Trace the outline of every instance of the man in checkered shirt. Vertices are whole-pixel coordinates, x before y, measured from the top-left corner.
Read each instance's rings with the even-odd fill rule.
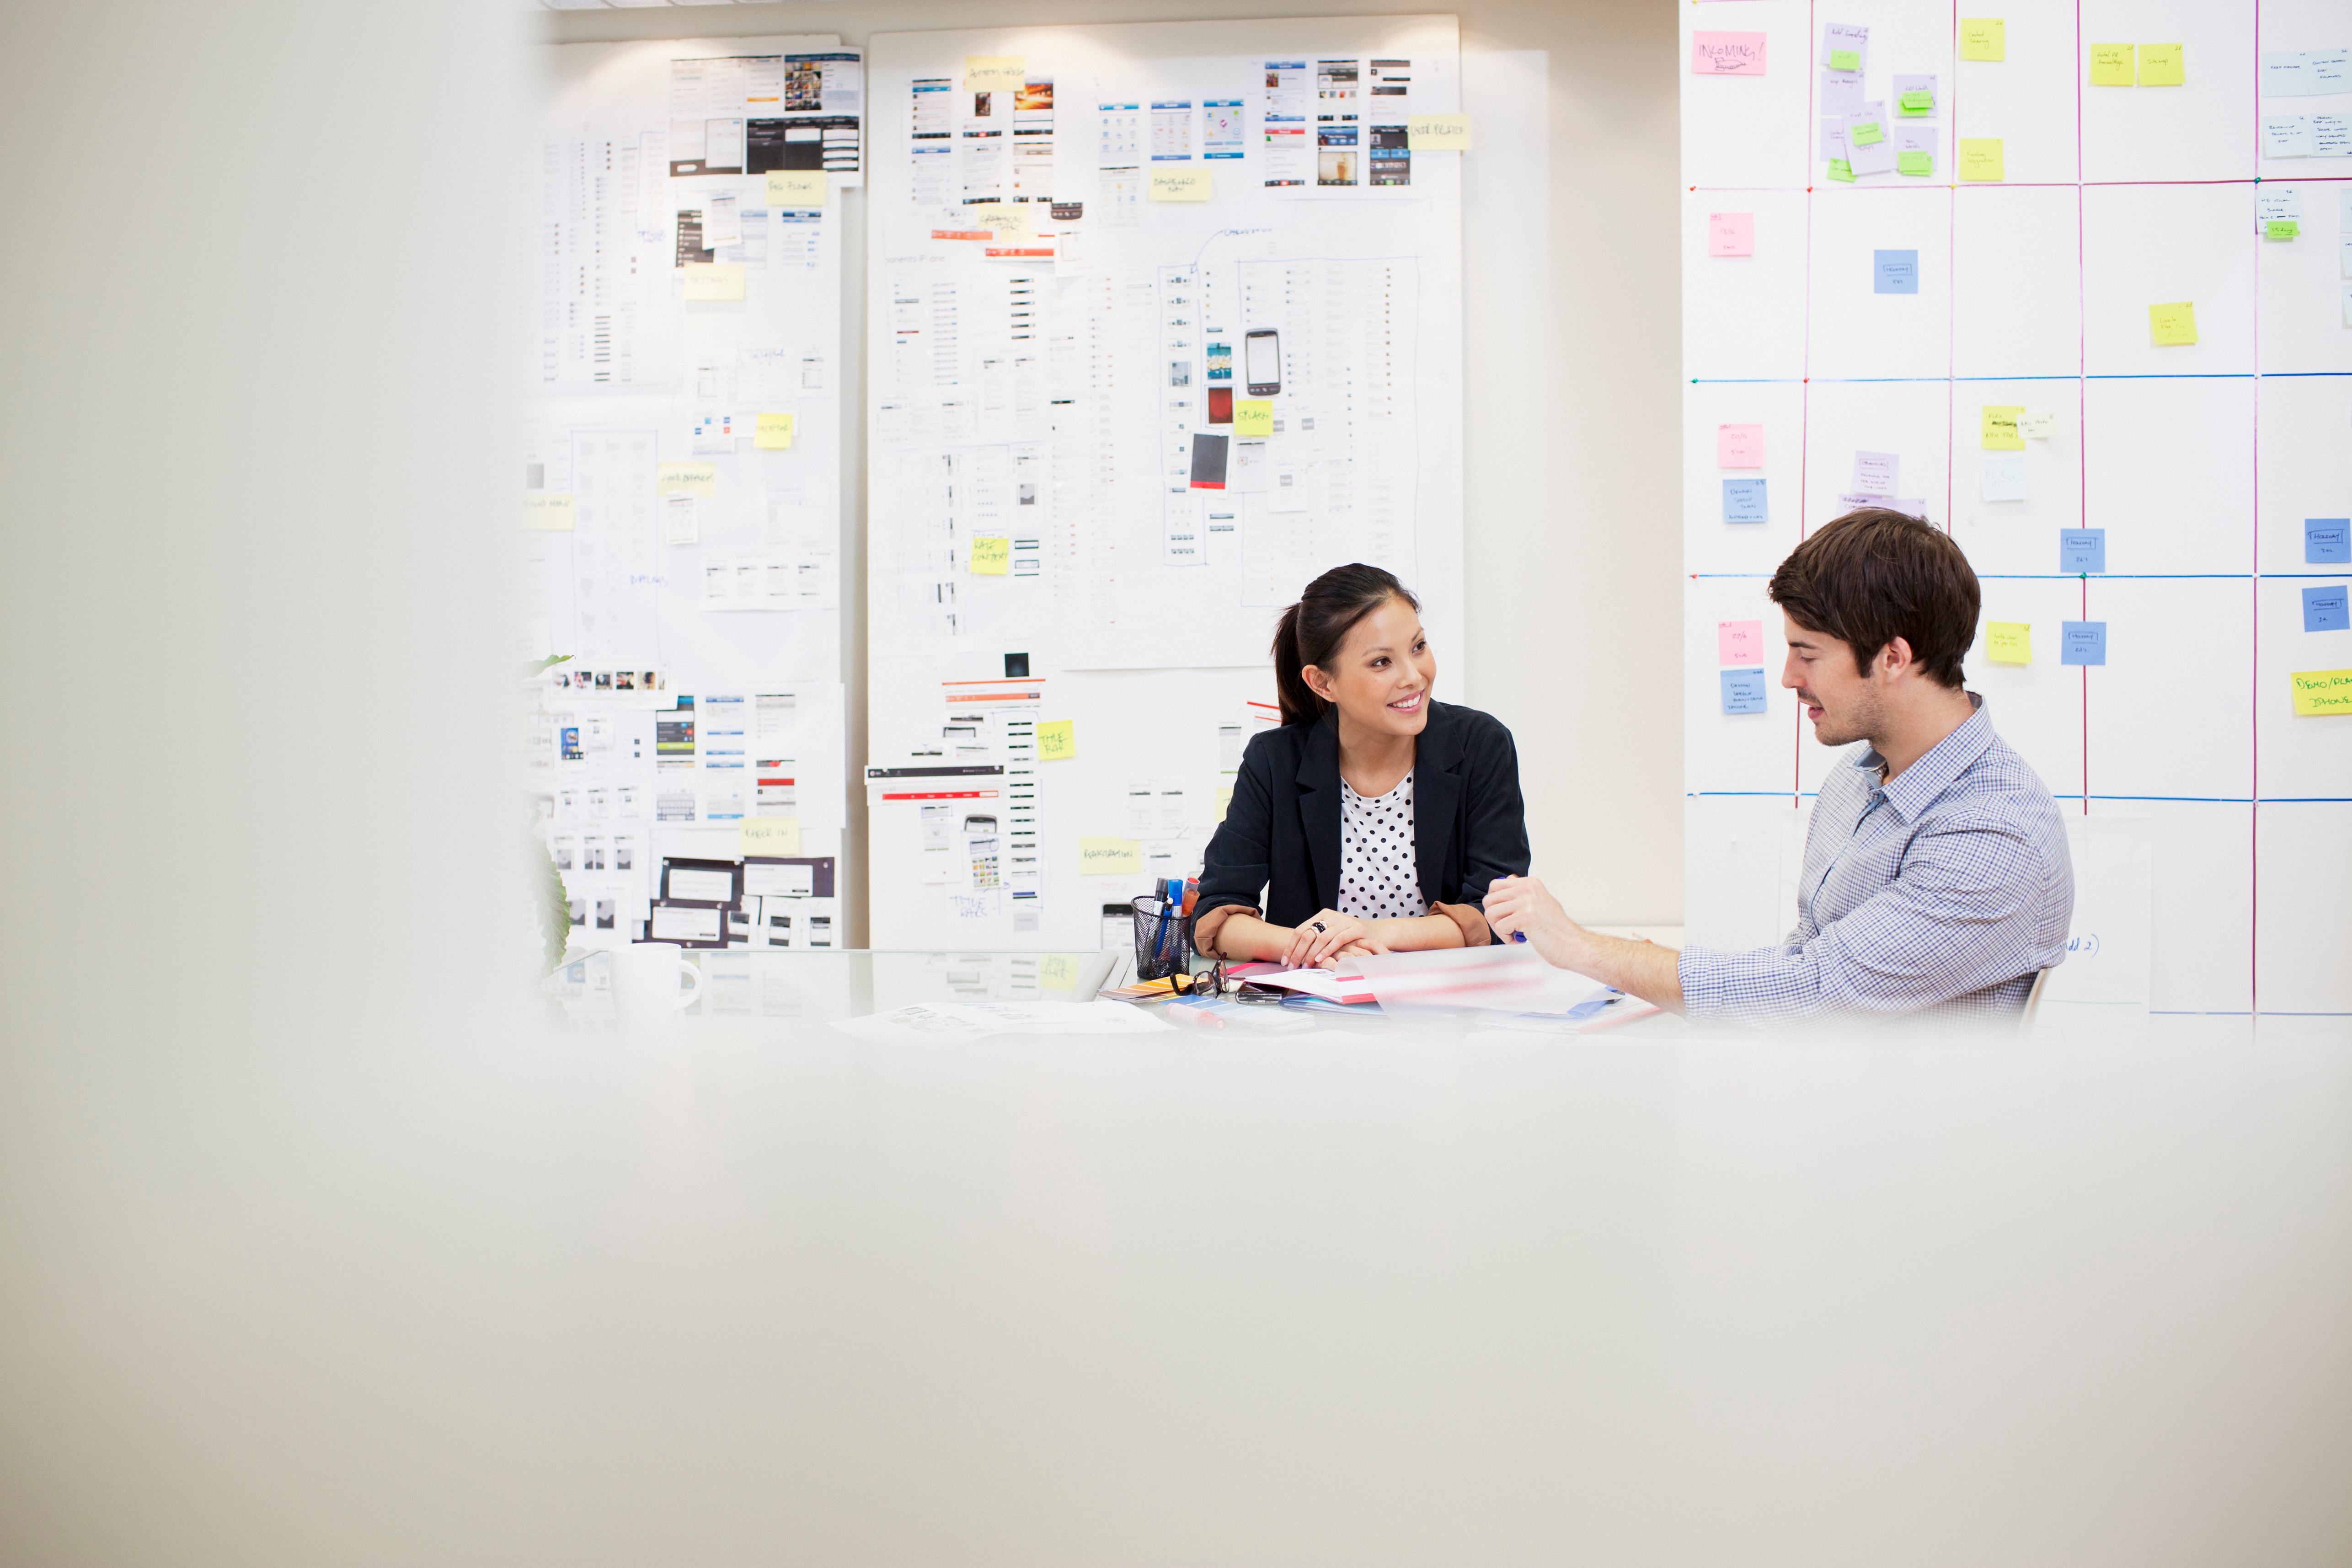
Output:
[[[1978,581],[1957,543],[1929,523],[1891,510],[1868,507],[1838,519],[1801,543],[1772,576],[1769,593],[1783,610],[1789,652],[1781,684],[1796,691],[1821,742],[1846,748],[1822,782],[1808,830],[1796,927],[1780,945],[1746,952],[1664,948],[1585,931],[1535,878],[1495,880],[1484,906],[1493,930],[1529,942],[1549,962],[1691,1016],[1769,1024],[1832,1014],[2001,1016],[2021,1010],[2038,971],[2062,962],[2073,903],[2072,868],[2062,820],[2049,792],[2031,767],[1996,735],[1981,698],[1963,689],[1962,658],[1974,638],[1980,602]]]

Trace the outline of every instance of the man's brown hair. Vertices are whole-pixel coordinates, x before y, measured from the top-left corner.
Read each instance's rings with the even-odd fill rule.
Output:
[[[1883,508],[1866,507],[1840,517],[1801,542],[1769,579],[1769,595],[1798,625],[1848,643],[1861,672],[1898,636],[1906,641],[1921,670],[1949,689],[1964,684],[1963,657],[1974,639],[1981,603],[1979,582],[1961,550],[1948,534],[1922,520]]]

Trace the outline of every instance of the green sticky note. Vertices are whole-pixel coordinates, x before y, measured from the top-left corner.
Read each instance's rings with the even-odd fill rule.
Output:
[[[1832,49],[1830,53],[1830,68],[1843,72],[1857,71],[1861,68],[1859,52],[1852,50]]]
[[[1852,143],[1858,146],[1870,145],[1884,141],[1882,127],[1876,122],[1865,122],[1848,129],[1848,138]]]
[[[1906,114],[1924,114],[1933,108],[1933,93],[1926,89],[1913,89],[1906,91],[1899,96],[1898,102],[1901,109]]]
[[[1906,151],[1898,153],[1897,162],[1898,174],[1905,175],[1928,176],[1933,174],[1933,159],[1931,154],[1921,151]]]
[[[2264,234],[2267,240],[2292,240],[2299,237],[2299,221],[2273,219],[2266,221]]]
[[[1828,162],[1828,177],[1832,180],[1853,183],[1854,179],[1849,162],[1843,159],[1832,159]]]

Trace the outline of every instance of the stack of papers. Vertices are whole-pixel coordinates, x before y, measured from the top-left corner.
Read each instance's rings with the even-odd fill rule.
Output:
[[[1082,1004],[1031,1004],[999,1002],[911,1005],[872,1016],[836,1022],[833,1026],[876,1044],[925,1041],[971,1042],[996,1035],[1139,1035],[1173,1033],[1172,1026],[1152,1013],[1116,1001],[1099,999]]]

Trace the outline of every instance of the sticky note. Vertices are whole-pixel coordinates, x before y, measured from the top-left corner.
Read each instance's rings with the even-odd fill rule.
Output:
[[[1761,32],[1699,31],[1694,33],[1690,68],[1693,74],[1717,76],[1765,76],[1767,34]]]
[[[2352,669],[2296,671],[2290,675],[2295,714],[2302,716],[2322,716],[2352,714]]]
[[[1906,115],[1924,115],[1931,111],[1934,106],[1934,93],[1927,89],[1912,89],[1899,93],[1897,100],[1899,110]]]
[[[1026,237],[1032,231],[1034,204],[1002,202],[983,202],[970,205],[964,208],[961,216],[973,227],[1004,237]]]
[[[2194,317],[2193,301],[2149,305],[2148,311],[2152,341],[2156,346],[2179,346],[2195,344],[2198,340]]]
[[[1712,257],[1750,257],[1754,255],[1754,217],[1752,213],[1718,213],[1710,215],[1708,222],[1708,254]]]
[[[1833,49],[1829,52],[1828,68],[1844,72],[1859,71],[1862,68],[1859,51],[1845,49]]]
[[[1904,151],[1897,153],[1897,171],[1901,175],[1931,176],[1934,171],[1933,154],[1919,151]]]
[[[821,170],[801,171],[772,170],[766,174],[766,199],[770,207],[815,208],[825,205],[828,188],[827,175]]]
[[[2053,410],[2021,412],[2018,426],[2020,435],[2028,439],[2045,439],[2053,437],[2056,433],[2058,415]]]
[[[1254,399],[1244,398],[1234,400],[1233,406],[1234,437],[1270,437],[1273,432],[1273,402],[1269,399]]]
[[[2005,17],[1961,17],[1959,21],[1960,59],[1968,61],[1999,62],[2005,60]]]
[[[1855,493],[1877,497],[1892,497],[1899,487],[1899,454],[1859,450],[1855,453],[1852,474],[1852,489]]]
[[[2025,443],[2019,429],[2025,411],[2021,405],[1980,405],[1980,447],[1988,450],[2023,450]]]
[[[1080,840],[1080,873],[1087,876],[1139,875],[1142,870],[1141,845],[1137,839],[1110,837],[1082,837]]]
[[[575,529],[575,498],[572,493],[534,492],[524,494],[522,526],[525,530],[570,531]]]
[[[1224,822],[1234,794],[1234,788],[1230,786],[1220,786],[1216,793],[1213,820],[1218,823]]]
[[[2352,563],[2352,519],[2305,519],[2305,563]]]
[[[1986,646],[1989,658],[1993,663],[2023,666],[2032,665],[2031,624],[1988,622],[1986,626]]]
[[[1723,481],[1723,521],[1727,523],[1761,523],[1769,521],[1766,487],[1767,481],[1761,478],[1749,479],[1727,479]]]
[[[2090,45],[2090,85],[2095,86],[2131,87],[2135,85],[2135,49],[2132,44],[2095,44]]]
[[[1205,203],[1212,199],[1211,172],[1204,168],[1152,168],[1150,173],[1148,200],[1157,203]]]
[[[1830,179],[1845,183],[1853,183],[1854,177],[1849,161],[1844,159],[1830,159],[1827,165],[1827,174]]]
[[[1070,720],[1039,722],[1034,730],[1037,759],[1041,761],[1071,760],[1077,755],[1075,736],[1075,721]]]
[[[1024,85],[1026,76],[1025,56],[986,56],[966,55],[965,59],[963,87],[969,90],[1018,89]]]
[[[1006,575],[1010,571],[1011,541],[1007,536],[973,536],[971,542],[968,570],[974,574]]]
[[[1470,115],[1457,113],[1412,115],[1407,118],[1408,149],[1412,151],[1469,151],[1473,142]]]
[[[656,495],[685,495],[708,498],[717,496],[718,464],[707,461],[662,461],[657,464]]]
[[[1725,468],[1761,468],[1764,465],[1764,427],[1760,425],[1726,425],[1717,426],[1717,465]]]
[[[2062,664],[2071,666],[2104,666],[2106,661],[2106,623],[2103,621],[2062,621]]]
[[[2061,530],[2059,572],[2065,574],[2102,574],[2105,570],[2105,529]]]
[[[1918,294],[1918,254],[1916,250],[1881,250],[1874,251],[1874,292],[1880,294]]]
[[[1979,459],[1979,500],[1988,502],[2020,502],[2028,500],[2025,458],[2022,453],[1996,452],[1984,455]]]
[[[2352,629],[2352,605],[2347,605],[2347,585],[2336,584],[2303,588],[2302,593],[2304,628],[2306,632]]]
[[[2299,222],[2292,219],[2272,219],[2264,224],[2264,238],[2269,241],[2280,241],[2292,240],[2299,237]]]
[[[1759,667],[1764,658],[1762,623],[1757,620],[1718,622],[1718,664],[1725,666]]]
[[[1870,121],[1849,126],[1847,134],[1850,144],[1865,147],[1884,141],[1884,132],[1879,121]]]
[[[741,818],[738,823],[738,856],[797,857],[802,851],[801,825],[797,816]]]
[[[1071,954],[1043,954],[1039,960],[1039,987],[1044,990],[1070,991],[1075,989],[1079,965],[1078,956]]]
[[[2005,180],[2004,140],[1998,138],[1963,138],[1958,142],[1959,177],[1966,181],[1998,182]]]
[[[796,414],[789,412],[778,413],[761,413],[757,415],[754,435],[754,449],[786,450],[793,447],[795,431]]]
[[[2171,86],[2184,85],[2184,51],[2181,43],[2142,44],[2137,47],[2137,85],[2141,87]]]
[[[745,267],[739,263],[689,263],[684,266],[684,299],[688,301],[740,301],[745,299]]]
[[[1727,669],[1719,672],[1722,710],[1726,714],[1753,714],[1766,712],[1768,704],[1769,691],[1764,669],[1759,668]]]

